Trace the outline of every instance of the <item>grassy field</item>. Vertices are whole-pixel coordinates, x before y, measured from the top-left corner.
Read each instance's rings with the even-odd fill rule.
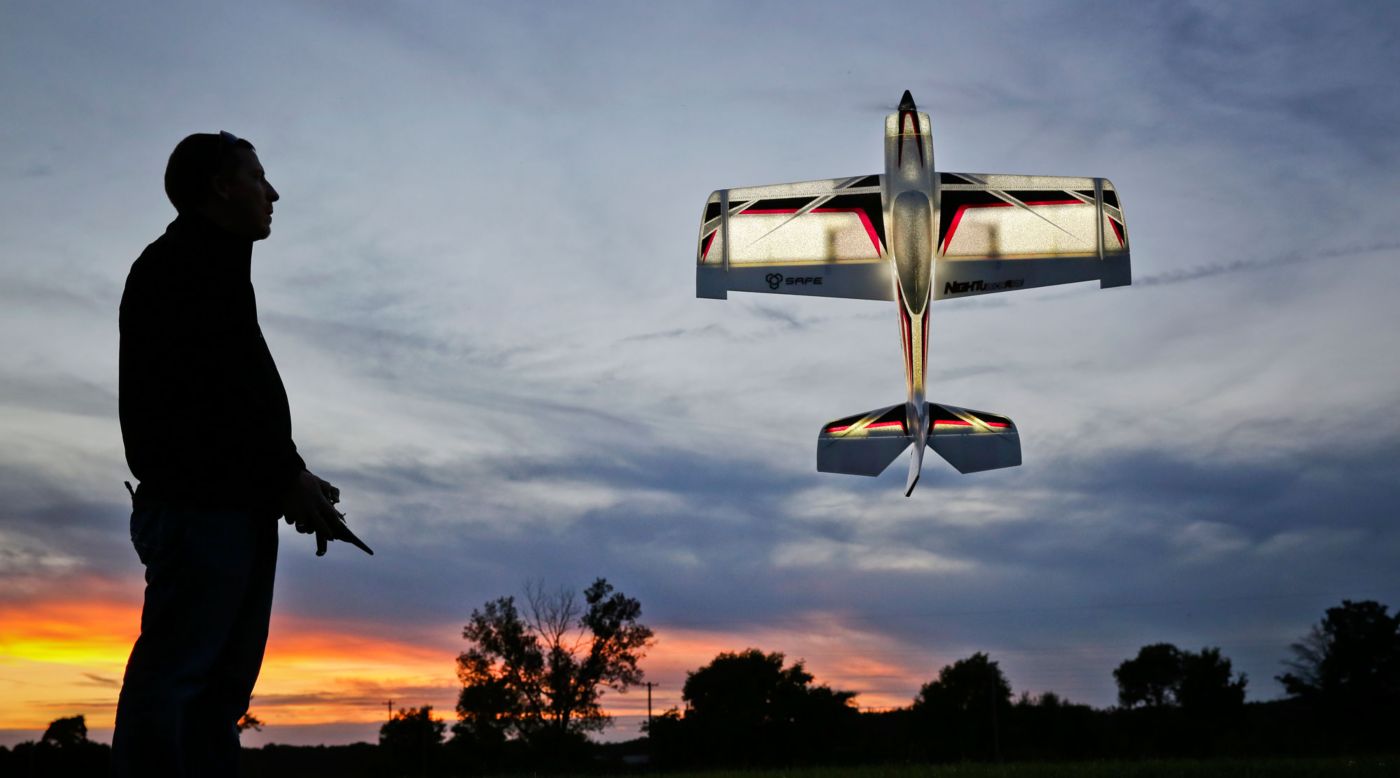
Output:
[[[1320,778],[1339,776],[1346,778],[1400,777],[1400,757],[1370,757],[1349,759],[1166,760],[1156,761],[1040,763],[943,765],[895,765],[837,768],[810,768],[779,770],[728,770],[675,774],[679,778]]]

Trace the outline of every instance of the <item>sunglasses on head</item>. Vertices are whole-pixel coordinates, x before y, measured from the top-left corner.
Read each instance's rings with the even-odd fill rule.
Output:
[[[218,136],[221,142],[218,146],[215,159],[215,169],[222,169],[225,157],[229,150],[237,147],[241,143],[247,143],[233,134],[224,130],[220,130]]]

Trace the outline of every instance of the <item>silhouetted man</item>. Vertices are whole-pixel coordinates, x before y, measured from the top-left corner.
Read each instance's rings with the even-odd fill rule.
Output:
[[[258,324],[250,271],[252,243],[268,237],[276,192],[268,180],[252,145],[228,133],[190,135],[177,145],[166,168],[165,189],[179,216],[131,267],[120,309],[120,417],[128,464],[140,483],[133,495],[131,537],[147,573],[140,634],[129,659],[118,706],[113,755],[116,776],[235,776],[239,745],[236,723],[247,708],[260,667],[267,637],[277,549],[277,518],[283,515],[301,531],[316,534],[318,556],[336,533],[335,488],[308,472],[292,440],[287,395]]]

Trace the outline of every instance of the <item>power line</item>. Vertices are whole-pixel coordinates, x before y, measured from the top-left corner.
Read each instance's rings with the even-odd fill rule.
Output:
[[[1130,600],[1089,603],[1030,605],[997,608],[955,609],[845,609],[845,613],[866,619],[888,621],[892,619],[911,621],[915,619],[1054,612],[1133,609],[1188,606],[1201,606],[1239,602],[1280,601],[1314,599],[1334,599],[1354,597],[1353,593],[1321,592],[1283,593],[1229,595],[1209,597],[1145,600]],[[654,619],[659,625],[683,628],[693,625],[698,626],[721,624],[742,626],[750,622],[718,616],[711,618],[689,617],[675,620]],[[757,624],[771,624],[775,622],[808,622],[811,617],[803,615],[755,614],[751,622]]]

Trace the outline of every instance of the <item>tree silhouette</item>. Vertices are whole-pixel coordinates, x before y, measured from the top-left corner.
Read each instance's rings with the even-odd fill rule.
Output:
[[[812,686],[813,678],[800,660],[784,668],[784,654],[751,650],[719,653],[711,663],[689,673],[681,694],[689,708],[684,719],[685,728],[695,737],[699,748],[713,759],[765,760],[777,757],[788,759],[828,754],[858,714],[852,703],[855,692],[834,690],[824,685]]]
[[[41,738],[40,743],[62,748],[80,747],[89,743],[87,736],[87,729],[84,715],[56,719],[50,723]]]
[[[1238,678],[1232,678],[1232,664],[1230,660],[1222,656],[1218,648],[1208,647],[1198,653],[1184,652],[1181,656],[1181,677],[1174,691],[1177,701],[1183,709],[1191,713],[1213,716],[1237,711],[1243,706],[1248,676],[1240,674]]]
[[[932,755],[939,758],[986,758],[1000,756],[1000,730],[1011,709],[1011,689],[997,662],[990,660],[987,654],[979,652],[968,658],[957,661],[941,669],[936,679],[924,685],[914,700],[913,711],[931,737]]]
[[[1390,617],[1387,606],[1374,601],[1353,602],[1345,599],[1341,606],[1329,608],[1321,622],[1313,627],[1307,636],[1290,647],[1296,658],[1284,663],[1293,670],[1278,677],[1288,694],[1332,708],[1368,710],[1400,704],[1400,613]]]
[[[1098,751],[1102,730],[1095,719],[1102,714],[1086,705],[1073,703],[1053,691],[1046,691],[1037,696],[1024,691],[1013,707],[1008,725],[1002,728],[1002,747],[1007,756],[1018,760],[1056,758],[1084,759],[1103,752]]]
[[[991,660],[987,654],[979,652],[968,658],[959,660],[941,669],[937,678],[922,686],[914,702],[915,708],[939,706],[960,712],[965,712],[980,708],[985,709],[994,703],[999,706],[1010,707],[1011,689],[997,662]]]
[[[416,766],[420,775],[427,775],[430,767],[435,764],[437,752],[443,740],[446,723],[432,717],[432,706],[425,705],[420,708],[401,709],[391,716],[390,720],[381,726],[379,736],[380,753],[385,754],[390,765],[396,768],[405,768],[411,765]]]
[[[1135,659],[1125,660],[1112,672],[1118,687],[1118,697],[1121,707],[1132,708],[1141,705],[1149,707],[1161,707],[1175,703],[1175,690],[1180,682],[1182,670],[1182,654],[1173,644],[1159,643],[1142,647]]]
[[[246,710],[236,723],[236,729],[240,734],[249,730],[261,732],[265,723],[251,712],[251,710]],[[252,697],[249,698],[251,703]]]
[[[48,778],[63,778],[81,776],[105,775],[109,770],[111,748],[107,745],[89,740],[84,715],[54,719],[47,727],[39,740],[17,743],[11,751],[0,746],[0,776],[32,776]]]
[[[1205,647],[1199,652],[1182,651],[1172,644],[1160,643],[1142,647],[1136,658],[1124,661],[1112,672],[1118,685],[1119,704],[1125,708],[1162,708],[1179,706],[1195,715],[1216,716],[1236,711],[1243,705],[1247,676],[1234,677],[1230,660],[1221,655],[1219,648]]]
[[[616,591],[601,577],[585,590],[582,605],[572,590],[546,591],[538,583],[526,586],[527,613],[521,615],[512,596],[499,598],[472,612],[462,636],[473,645],[457,658],[458,674],[463,686],[457,708],[460,721],[453,733],[481,742],[499,742],[512,735],[542,746],[581,741],[586,732],[602,730],[608,720],[599,703],[607,687],[623,692],[644,677],[638,665],[652,639],[652,630],[638,622],[641,611],[639,602]]]

